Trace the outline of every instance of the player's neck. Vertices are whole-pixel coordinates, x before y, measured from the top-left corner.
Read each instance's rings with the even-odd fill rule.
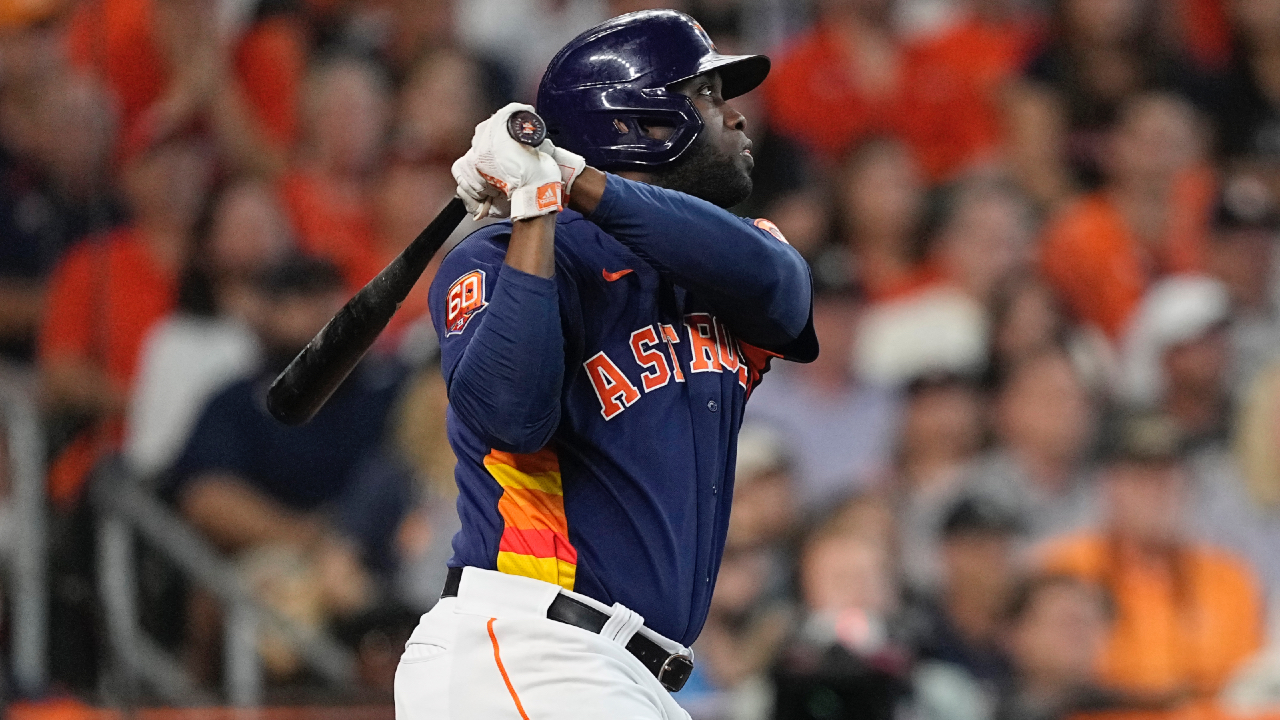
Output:
[[[630,170],[617,170],[614,174],[629,180],[651,184],[655,184],[654,179],[652,174],[647,172]]]

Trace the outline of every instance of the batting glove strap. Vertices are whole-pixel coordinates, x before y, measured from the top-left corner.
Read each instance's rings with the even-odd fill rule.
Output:
[[[551,156],[558,166],[565,189],[566,198],[571,194],[573,183],[586,167],[585,159],[580,155],[554,145],[549,139],[537,147],[539,151]]]
[[[528,185],[517,188],[511,192],[510,197],[511,219],[516,220],[527,219],[563,210],[563,183],[558,180],[552,180],[538,185]]]

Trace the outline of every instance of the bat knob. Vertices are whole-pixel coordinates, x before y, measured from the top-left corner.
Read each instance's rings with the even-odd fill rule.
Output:
[[[529,111],[521,110],[510,115],[507,122],[507,128],[511,137],[518,142],[533,147],[539,146],[546,139],[546,125],[542,118],[535,113]]]

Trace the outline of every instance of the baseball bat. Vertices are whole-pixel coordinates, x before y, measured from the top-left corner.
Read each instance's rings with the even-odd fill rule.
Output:
[[[286,425],[302,425],[314,416],[360,361],[390,320],[438,250],[467,214],[462,199],[453,198],[422,232],[386,267],[352,297],[299,353],[273,382],[267,394],[267,407],[272,416]],[[541,144],[546,135],[545,123],[535,114],[526,110],[511,114],[507,124],[508,133],[517,141],[533,147]]]

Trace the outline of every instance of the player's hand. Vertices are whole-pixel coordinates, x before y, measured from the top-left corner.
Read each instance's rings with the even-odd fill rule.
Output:
[[[585,159],[579,155],[563,148],[556,147],[548,138],[537,149],[541,152],[551,156],[558,166],[561,174],[561,178],[564,185],[566,198],[571,192],[573,183],[586,167]]]
[[[490,203],[488,214],[493,215],[499,195],[510,201],[509,215],[513,220],[525,219],[559,211],[563,206],[563,188],[560,168],[551,156],[515,141],[508,133],[507,124],[510,114],[522,110],[533,111],[532,106],[511,103],[477,126],[470,149],[452,168],[464,203],[469,199],[475,203],[475,212],[481,212],[486,201]]]
[[[472,150],[454,162],[451,171],[457,184],[456,195],[462,200],[467,211],[477,221],[485,217],[505,218],[510,216],[510,202],[502,191],[487,183],[476,169]]]

